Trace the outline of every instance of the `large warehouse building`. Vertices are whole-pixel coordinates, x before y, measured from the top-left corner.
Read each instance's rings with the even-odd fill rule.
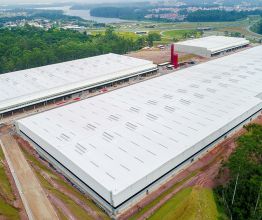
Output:
[[[244,38],[229,37],[221,36],[208,36],[210,37],[206,37],[195,39],[189,40],[181,42],[175,43],[175,49],[177,52],[181,52],[198,55],[204,57],[210,57],[222,54],[223,53],[228,52],[242,48],[248,46],[250,42]]]
[[[72,179],[80,188],[89,193],[97,203],[109,212],[118,213],[134,204],[139,199],[157,187],[185,165],[190,163],[197,157],[235,131],[260,113],[262,109],[262,46],[260,46],[166,75],[136,84],[95,97],[19,120],[16,124],[17,130],[25,137],[31,141],[39,152]]]
[[[113,54],[104,55],[67,62],[36,68],[20,71],[0,75],[0,115],[40,103],[71,95],[77,93],[109,85],[113,83],[119,82],[138,76],[143,76],[157,71],[157,66],[149,61]]]

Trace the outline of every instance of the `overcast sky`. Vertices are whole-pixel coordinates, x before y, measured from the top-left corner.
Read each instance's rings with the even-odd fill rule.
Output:
[[[93,3],[116,2],[126,2],[127,0],[0,0],[0,4],[14,4],[21,3],[19,4],[26,3],[49,3],[56,2],[54,3],[63,2],[74,2],[89,3]],[[137,0],[140,1],[144,1],[142,0]],[[128,0],[130,1],[132,1],[132,0]],[[133,0],[134,1],[136,0]]]

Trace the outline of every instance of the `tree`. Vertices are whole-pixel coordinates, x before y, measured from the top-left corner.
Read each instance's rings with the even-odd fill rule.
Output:
[[[254,124],[246,126],[247,133],[239,138],[237,141],[238,146],[235,152],[230,156],[229,161],[225,164],[225,168],[229,169],[231,177],[229,182],[225,186],[221,186],[216,189],[216,194],[225,201],[227,201],[227,206],[230,211],[229,215],[232,215],[233,219],[243,220],[247,219],[254,220],[259,220],[262,215],[262,200],[260,200],[262,192],[261,193],[262,173],[262,126]]]
[[[2,73],[30,68],[76,59],[88,57],[111,52],[123,54],[133,50],[138,50],[145,46],[145,38],[133,39],[129,39],[122,37],[115,33],[114,29],[110,26],[105,32],[105,34],[99,34],[95,36],[88,35],[74,31],[68,30],[62,30],[55,28],[50,29],[46,31],[42,29],[26,26],[21,28],[5,29],[0,29],[0,74]]]
[[[148,45],[152,47],[153,46],[153,42],[156,41],[160,41],[161,39],[161,35],[158,33],[154,32],[150,32],[147,37],[147,39]]]

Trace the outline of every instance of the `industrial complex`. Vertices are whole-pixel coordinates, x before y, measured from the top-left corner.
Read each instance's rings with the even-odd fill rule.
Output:
[[[80,96],[84,93],[88,93],[102,88],[106,86],[127,81],[132,77],[145,76],[156,72],[158,67],[152,63],[154,62],[113,54],[107,54],[94,57],[56,64],[4,74],[0,76],[0,85],[1,89],[0,94],[0,119],[6,114],[12,114],[16,111],[22,111],[30,107],[34,107],[38,104],[45,104],[74,96]]]
[[[237,130],[261,113],[262,109],[262,45],[233,54],[136,84],[101,95],[16,121],[16,128],[19,133],[33,144],[37,151],[73,182],[109,213],[116,215],[132,206],[140,199],[157,188],[183,167],[192,162],[199,156]],[[17,73],[7,74],[0,77],[1,95],[0,112],[10,111],[25,106],[79,92],[135,76],[156,71],[156,66],[151,62],[110,54],[108,55],[28,70]],[[186,43],[175,44],[176,51],[180,51],[197,54],[203,56],[209,56],[248,45],[248,41],[241,39],[219,37],[215,36],[191,41]]]
[[[195,39],[175,43],[175,48],[177,52],[182,52],[192,54],[194,54],[205,57],[209,57],[216,56],[221,54],[239,49],[248,46],[250,42],[244,38],[229,37],[221,36],[210,36],[208,37],[207,37]]]

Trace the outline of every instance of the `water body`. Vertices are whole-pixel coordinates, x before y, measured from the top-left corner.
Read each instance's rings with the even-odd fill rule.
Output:
[[[38,9],[55,10],[63,10],[65,15],[73,16],[77,16],[82,18],[82,19],[94,21],[100,23],[104,23],[108,24],[110,23],[114,23],[131,22],[129,21],[128,21],[116,18],[112,18],[96,17],[90,15],[90,10],[75,10],[69,9],[72,7],[70,6],[65,6],[63,7],[54,7],[40,8]]]

